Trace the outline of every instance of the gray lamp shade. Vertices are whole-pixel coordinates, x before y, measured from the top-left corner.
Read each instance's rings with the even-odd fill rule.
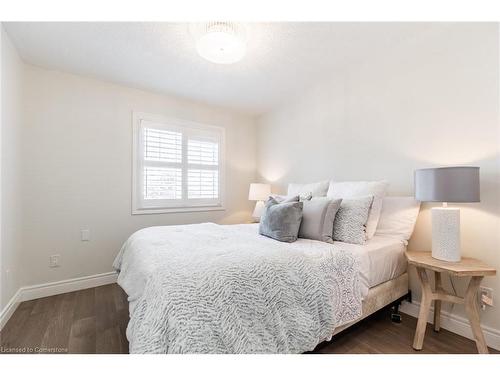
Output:
[[[480,202],[480,196],[479,167],[443,167],[437,168],[420,169],[415,171],[415,198],[420,201],[439,202]]]

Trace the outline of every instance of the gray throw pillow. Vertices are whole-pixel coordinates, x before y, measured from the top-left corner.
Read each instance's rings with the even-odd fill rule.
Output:
[[[299,237],[309,239],[316,240],[324,242],[333,243],[333,227],[336,214],[341,205],[342,199],[337,199],[333,200],[328,198],[314,198],[304,202],[302,216],[302,220],[299,231]]]
[[[338,241],[355,244],[364,244],[366,237],[366,225],[373,199],[373,196],[369,196],[365,197],[348,199],[343,199],[339,209],[336,215],[333,227],[333,240]]]
[[[284,242],[293,242],[297,240],[300,225],[302,218],[303,202],[294,202],[278,203],[274,198],[270,197],[266,203],[264,212],[260,219],[259,232],[262,235]]]

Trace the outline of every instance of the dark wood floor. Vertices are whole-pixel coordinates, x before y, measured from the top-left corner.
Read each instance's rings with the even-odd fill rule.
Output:
[[[128,353],[128,347],[125,332],[128,321],[128,304],[126,295],[116,283],[108,285],[25,302],[21,303],[0,334],[0,346],[4,348],[18,348],[35,352],[40,348],[45,351],[68,353]]]
[[[0,334],[0,353],[12,352],[87,353],[128,353],[128,344],[125,332],[128,321],[128,304],[125,293],[116,283],[95,288],[24,302],[18,308]],[[477,353],[474,342],[445,330],[435,333],[429,325],[427,330],[423,350],[419,352],[414,351],[411,346],[416,323],[415,318],[403,314],[403,322],[399,324],[391,322],[388,311],[383,310],[336,336],[331,341],[320,344],[313,353],[472,353]]]

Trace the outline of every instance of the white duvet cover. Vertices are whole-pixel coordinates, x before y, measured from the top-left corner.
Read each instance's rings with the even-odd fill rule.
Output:
[[[114,263],[114,267],[119,271],[118,283],[129,296],[130,321],[127,330],[130,353],[299,353],[311,350],[319,343],[330,338],[335,328],[361,317],[361,300],[368,290],[368,282],[362,269],[369,267],[366,254],[355,247],[300,239],[293,243],[283,243],[259,235],[257,225],[221,225],[205,223],[201,224],[147,228],[134,233],[124,244]]]

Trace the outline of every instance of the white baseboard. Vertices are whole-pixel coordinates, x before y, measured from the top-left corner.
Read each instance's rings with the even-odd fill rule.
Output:
[[[50,296],[76,291],[100,286],[115,283],[117,279],[117,272],[111,272],[70,279],[59,281],[29,286],[21,287],[10,300],[0,313],[0,330],[3,328],[21,302]]]
[[[109,272],[107,273],[93,275],[71,279],[24,287],[20,288],[21,293],[20,296],[20,302],[41,298],[49,296],[81,290],[109,284],[116,282],[117,276],[117,272]]]
[[[441,315],[441,327],[449,331],[473,340],[473,336],[469,322],[466,318],[442,310]],[[481,325],[487,345],[493,349],[500,350],[500,330],[495,329],[484,325]],[[400,308],[400,311],[414,317],[418,317],[420,305],[420,302],[407,303],[409,302],[403,302]],[[433,324],[433,308],[431,307],[428,317],[428,322]],[[425,346],[425,339],[424,344]]]
[[[20,304],[20,300],[21,290],[19,289],[12,297],[4,308],[0,313],[0,330],[2,330],[4,326],[11,317],[19,305]]]

